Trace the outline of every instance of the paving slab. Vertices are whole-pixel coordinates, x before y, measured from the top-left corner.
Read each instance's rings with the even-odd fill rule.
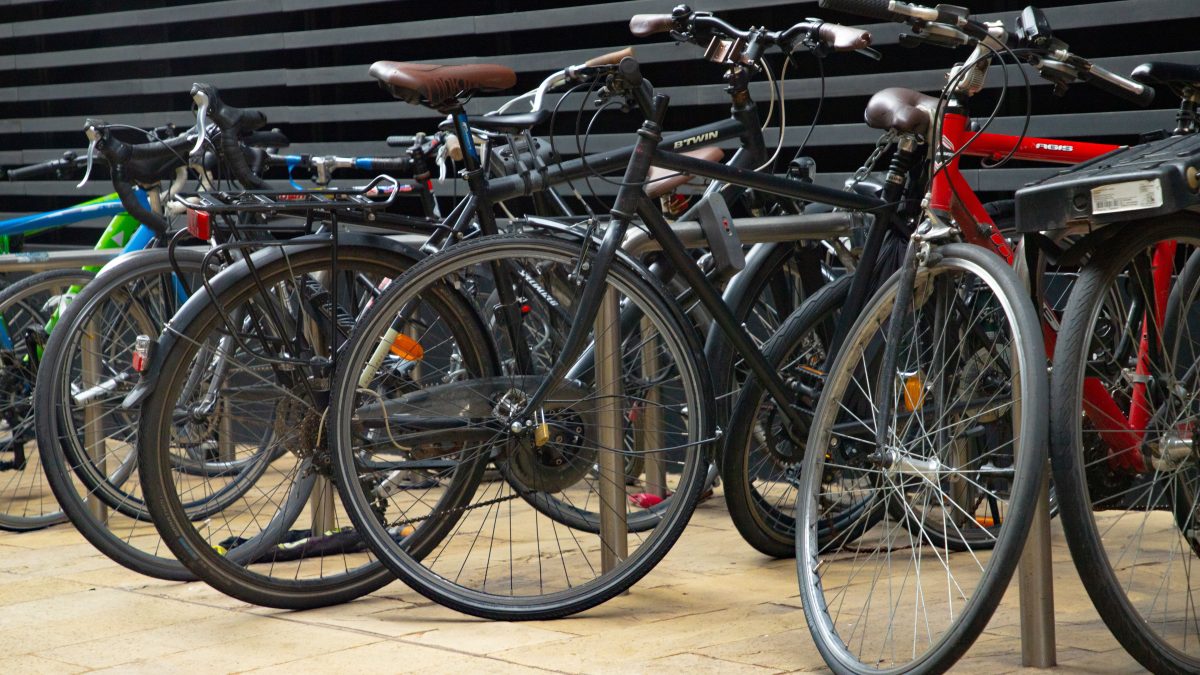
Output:
[[[703,503],[681,541],[658,568],[626,594],[578,616],[561,620],[515,623],[482,621],[439,607],[397,582],[368,597],[340,606],[299,613],[256,607],[224,596],[202,584],[167,582],[145,578],[103,558],[66,525],[30,533],[0,533],[0,650],[7,673],[221,673],[228,672],[289,673],[361,671],[440,673],[752,673],[825,672],[824,665],[810,638],[800,606],[793,561],[766,559],[741,541],[718,500]],[[1142,670],[1122,651],[1095,614],[1071,563],[1060,532],[1056,532],[1053,549],[1059,648],[1057,673],[1130,673]],[[981,638],[954,671],[967,673],[1044,672],[1021,667],[1017,594],[1014,585]]]

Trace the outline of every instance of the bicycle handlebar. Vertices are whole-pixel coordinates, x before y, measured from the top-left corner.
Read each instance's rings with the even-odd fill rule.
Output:
[[[1040,10],[1030,7],[1025,10],[1018,21],[1016,46],[1032,53],[1024,58],[1045,78],[1062,88],[1074,81],[1086,82],[1106,92],[1143,107],[1149,105],[1156,95],[1153,88],[1107,70],[1069,51],[1067,44],[1050,36],[1049,26]],[[949,32],[959,35],[965,43],[967,37],[982,41],[989,39],[989,26],[970,18],[970,13],[965,8],[940,4],[935,8],[893,0],[820,0],[820,7],[873,18],[912,24],[915,28],[924,29],[928,24],[940,25]]]
[[[61,158],[27,166],[12,169],[5,172],[4,177],[11,181],[17,181],[30,180],[47,175],[61,176],[67,170],[78,168],[83,160],[72,151],[67,151]]]
[[[625,57],[631,57],[634,55],[632,46],[626,48],[589,59],[582,66],[592,68],[596,67],[616,65]]]
[[[244,188],[268,189],[269,185],[253,173],[242,152],[239,142],[239,136],[243,133],[258,130],[267,123],[266,116],[259,111],[236,108],[224,103],[220,98],[216,87],[203,83],[194,83],[190,93],[198,108],[198,116],[205,114],[215,122],[222,132],[220,139],[220,150],[234,177]],[[197,141],[195,150],[199,148],[203,141],[203,134]]]
[[[157,179],[164,161],[176,160],[186,164],[187,150],[192,138],[183,136],[142,144],[128,144],[114,137],[109,127],[101,121],[89,119],[85,123],[85,131],[95,150],[99,152],[110,165],[112,183],[125,211],[160,236],[166,233],[168,225],[161,215],[150,210],[137,198],[134,188],[134,181]]]
[[[628,24],[633,35],[641,37],[669,31],[677,38],[699,44],[700,38],[714,35],[758,45],[756,49],[773,45],[778,46],[788,52],[794,51],[797,41],[839,52],[847,52],[865,49],[872,43],[869,31],[814,19],[799,22],[781,33],[756,29],[740,30],[725,21],[706,12],[695,12],[686,5],[679,5],[669,14],[643,14],[634,16]],[[749,60],[755,60],[755,54]]]
[[[1124,99],[1142,107],[1150,106],[1156,96],[1156,92],[1151,86],[1137,82],[1114,73],[1087,61],[1087,66],[1078,71],[1080,79],[1097,88],[1110,94]]]

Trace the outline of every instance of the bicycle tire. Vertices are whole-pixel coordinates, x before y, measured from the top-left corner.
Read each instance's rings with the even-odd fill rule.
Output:
[[[23,531],[38,529],[64,522],[66,517],[53,496],[32,434],[35,419],[32,393],[38,367],[38,356],[30,361],[30,349],[39,350],[43,344],[44,327],[53,319],[53,314],[65,305],[71,288],[85,285],[94,277],[93,273],[77,269],[60,269],[35,274],[12,284],[0,292],[0,315],[4,322],[4,333],[12,348],[3,350],[2,382],[0,386],[0,417],[5,425],[8,438],[0,443],[0,521],[0,529]]]
[[[121,410],[121,402],[137,380],[129,357],[136,334],[156,334],[182,301],[172,297],[163,281],[174,278],[175,268],[166,249],[152,249],[131,254],[101,271],[63,312],[47,344],[35,390],[35,407],[52,413],[37,416],[36,431],[48,481],[65,513],[88,541],[109,558],[134,571],[156,578],[178,581],[195,580],[194,575],[172,555],[159,536],[142,502],[135,464],[137,409]],[[111,389],[90,401],[95,408],[83,417],[88,404],[79,403],[77,390],[83,393],[83,354],[94,354],[97,366],[107,367]],[[195,289],[203,258],[202,252],[180,249],[175,251],[175,264],[188,276],[184,283]],[[95,462],[85,449],[91,425],[95,425],[103,442],[102,477],[84,469],[84,463],[93,467]],[[109,484],[112,475],[107,468],[115,461],[118,485]],[[127,474],[120,468],[131,463]],[[93,334],[85,338],[85,328]]]
[[[590,559],[595,505],[590,512],[595,466],[603,466],[602,451],[589,441],[588,372],[550,398],[545,415],[554,431],[545,443],[566,458],[566,462],[537,464],[545,454],[518,437],[493,436],[490,427],[498,423],[512,392],[540,381],[540,376],[493,370],[482,378],[449,380],[445,396],[460,390],[480,399],[457,410],[479,410],[480,420],[454,426],[482,431],[454,445],[448,439],[427,450],[417,441],[396,440],[390,421],[372,456],[399,454],[401,459],[369,462],[367,440],[353,430],[367,424],[369,406],[395,401],[388,418],[423,429],[444,418],[436,394],[398,395],[385,402],[360,390],[381,388],[376,382],[390,365],[372,360],[377,346],[391,344],[398,315],[415,326],[423,316],[448,317],[422,305],[453,306],[490,292],[480,280],[494,265],[513,265],[523,283],[574,269],[582,250],[578,242],[523,235],[498,235],[463,243],[419,263],[388,290],[356,328],[350,347],[335,376],[331,423],[340,491],[356,526],[365,533],[377,555],[405,583],[428,598],[460,612],[503,621],[558,618],[590,608],[626,590],[653,567],[677,539],[693,510],[706,474],[702,448],[712,441],[707,378],[696,368],[697,334],[651,278],[620,256],[608,278],[613,289],[642,310],[655,329],[641,328],[639,345],[662,339],[670,351],[660,367],[660,381],[682,381],[676,388],[662,387],[691,407],[680,416],[678,404],[665,425],[681,456],[667,472],[674,494],[657,506],[659,524],[645,537],[629,528],[639,545],[612,570],[597,573]],[[362,476],[381,469],[397,473],[433,460],[420,460],[420,451],[445,464],[446,473],[427,476],[431,484],[394,492],[383,505],[360,488]],[[494,330],[487,341],[496,361],[488,365],[480,354],[478,368],[504,365],[517,337]],[[489,307],[455,317],[465,325],[444,330],[464,337],[489,326],[487,316],[501,309]],[[437,368],[432,347],[445,344],[448,355],[459,349],[447,340],[422,339],[426,378],[449,376],[447,368]],[[470,505],[444,496],[439,480],[447,480],[447,493],[466,482],[480,488]],[[540,550],[540,536],[558,536],[556,528],[572,528],[581,518],[588,525],[569,530],[572,540],[554,539],[558,549]],[[538,561],[536,579],[518,577],[513,561],[531,555]],[[457,544],[472,533],[487,538],[487,559],[470,558],[475,543]],[[491,459],[498,475],[488,482],[480,479],[484,451],[501,453]],[[579,505],[569,517],[556,517],[547,500]],[[623,359],[625,374],[639,350],[626,347]],[[507,538],[509,549],[492,554],[494,542]],[[571,582],[568,564],[579,574],[597,576]],[[551,302],[534,292],[521,302]],[[508,527],[498,525],[502,507],[508,512]],[[460,479],[461,466],[474,461],[465,480]],[[494,505],[503,503],[486,533]],[[583,492],[575,498],[563,498],[569,489]]]
[[[750,378],[742,387],[732,413],[721,456],[721,474],[725,500],[730,517],[742,538],[758,551],[775,558],[789,558],[795,555],[795,504],[787,498],[793,494],[803,450],[792,447],[785,430],[764,422],[763,415],[776,418],[777,405],[767,394],[758,378]],[[809,368],[813,377],[819,377],[818,367],[825,361],[820,337],[814,334],[820,327],[830,325],[849,292],[851,277],[847,275],[817,291],[789,316],[762,350],[770,363],[783,374],[786,365],[794,389],[804,386],[797,378],[805,375],[798,369]],[[782,418],[776,424],[787,424]],[[797,431],[802,438],[808,434]]]
[[[1138,350],[1145,315],[1107,317],[1117,310],[1107,309],[1118,298],[1145,300],[1153,295],[1129,270],[1147,270],[1149,248],[1170,240],[1195,252],[1198,218],[1188,213],[1164,218],[1110,226],[1123,228],[1080,273],[1064,316],[1053,359],[1051,453],[1055,481],[1059,486],[1059,510],[1070,551],[1094,606],[1116,639],[1141,665],[1156,673],[1200,671],[1194,604],[1198,589],[1186,576],[1199,555],[1183,530],[1174,496],[1185,487],[1195,494],[1195,456],[1183,457],[1176,468],[1154,468],[1166,436],[1195,425],[1189,404],[1155,384],[1167,382],[1194,397],[1181,375],[1192,369],[1192,357],[1177,356],[1183,331],[1192,332],[1183,314],[1190,311],[1200,283],[1193,263],[1173,282],[1159,342],[1149,341],[1160,353],[1146,387],[1150,423],[1160,419],[1161,425],[1146,428],[1134,454],[1149,464],[1139,470],[1117,465],[1100,435],[1107,427],[1083,419],[1085,378],[1095,378],[1121,407],[1131,411],[1134,387],[1129,377],[1140,357],[1110,348],[1111,338],[1130,337]],[[1185,615],[1183,627],[1174,618],[1181,604]],[[1134,334],[1119,333],[1128,319]],[[1187,517],[1195,521],[1194,497]],[[1141,556],[1131,564],[1126,555]]]
[[[826,380],[808,437],[797,505],[797,568],[804,611],[816,646],[834,672],[941,672],[955,663],[981,633],[1001,599],[1019,559],[1033,514],[1045,462],[1047,383],[1037,315],[1022,285],[999,257],[979,247],[955,244],[938,247],[928,265],[918,270],[913,321],[897,345],[915,345],[915,351],[898,348],[897,373],[881,379],[877,360],[864,356],[883,339],[897,339],[888,328],[901,272],[890,277],[855,323]],[[955,546],[913,534],[913,521],[932,524],[940,505],[943,532],[953,528],[987,529],[995,539],[985,560],[964,553],[951,560]],[[848,527],[846,540],[823,533],[823,509],[847,496],[872,503],[861,517],[878,519],[867,533]],[[875,449],[875,383],[885,381],[896,404],[887,425],[896,448]],[[987,427],[1012,428],[1012,443],[994,447],[987,442]],[[999,525],[982,521],[977,507],[967,509],[960,501],[985,503],[983,512],[1006,518]],[[874,626],[869,617],[900,622],[911,618],[912,626]],[[931,323],[946,331],[931,334],[931,351],[920,340]],[[847,574],[869,578],[870,590],[847,582]],[[966,283],[952,283],[951,273],[975,276]],[[892,561],[892,551],[909,552],[909,560]],[[864,493],[824,491],[827,484]],[[1008,507],[1002,511],[989,502],[1006,498]],[[989,481],[1008,475],[1006,489]],[[922,456],[923,444],[936,452],[931,459]],[[953,568],[961,561],[966,569],[955,578]],[[997,358],[985,361],[984,348],[992,350]],[[975,327],[987,325],[986,335],[976,336]],[[923,312],[932,303],[932,320]],[[942,496],[923,498],[924,490]]]
[[[178,396],[191,392],[189,366],[207,337],[223,340],[221,314],[206,291],[196,293],[172,320],[166,345],[156,362],[158,381],[140,409],[138,460],[144,498],[158,531],[175,556],[200,579],[227,595],[253,604],[284,609],[304,609],[345,602],[380,588],[393,580],[389,572],[367,551],[360,550],[362,538],[342,528],[348,522],[333,499],[332,487],[317,494],[322,506],[307,515],[308,529],[299,528],[300,546],[328,543],[338,547],[324,555],[296,558],[290,543],[294,525],[324,470],[317,464],[325,411],[305,391],[321,384],[316,370],[311,381],[304,366],[289,385],[279,374],[241,346],[222,347],[222,364],[249,363],[238,371],[243,383],[222,376],[220,388],[232,411],[245,404],[246,414],[230,423],[234,438],[271,465],[273,482],[256,491],[265,500],[282,493],[279,503],[270,502],[197,523],[185,507],[175,481],[180,480],[180,489],[189,489],[198,478],[175,470],[171,450]],[[295,242],[282,247],[272,246],[253,257],[263,289],[285,283],[288,292],[276,301],[263,300],[257,280],[247,273],[246,263],[239,263],[213,277],[211,291],[231,317],[243,316],[236,325],[254,333],[253,342],[265,349],[288,336],[264,332],[265,313],[282,301],[299,303],[295,295],[308,281],[290,282],[329,271],[332,250],[328,244],[306,245]],[[342,235],[337,258],[340,272],[353,272],[339,288],[339,300],[350,285],[364,294],[346,297],[356,302],[358,312],[377,295],[377,286],[408,269],[416,257],[380,237]],[[250,403],[237,404],[233,397],[243,394]],[[229,307],[246,307],[248,314],[238,314]],[[324,332],[320,326],[313,328],[313,340]],[[257,374],[255,367],[272,374],[271,379]],[[250,311],[252,302],[264,309]],[[257,431],[250,424],[266,424]]]

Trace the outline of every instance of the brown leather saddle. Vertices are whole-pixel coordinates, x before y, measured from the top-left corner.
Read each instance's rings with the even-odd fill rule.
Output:
[[[927,138],[933,123],[933,117],[936,113],[939,99],[907,88],[887,88],[875,94],[869,101],[864,114],[866,123],[872,128],[883,130],[893,130],[905,133],[913,133]]]
[[[370,67],[370,75],[380,81],[381,86],[397,98],[413,104],[428,106],[446,114],[459,107],[461,100],[477,92],[493,92],[512,88],[516,82],[516,73],[508,67],[491,64],[445,65],[407,63],[388,61],[378,61]]]

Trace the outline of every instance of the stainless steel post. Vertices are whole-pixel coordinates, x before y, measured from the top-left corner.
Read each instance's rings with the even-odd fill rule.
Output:
[[[1027,667],[1050,668],[1056,666],[1056,649],[1049,507],[1049,468],[1047,465],[1033,520],[1018,567],[1022,664]],[[1023,241],[1016,253],[1014,270],[1028,289],[1033,289]],[[1042,302],[1036,292],[1030,292],[1035,303]],[[1030,411],[1034,414],[1047,414],[1047,411]],[[1022,450],[1042,452],[1042,448]]]
[[[102,428],[103,415],[100,402],[103,396],[93,396],[85,403],[83,413],[84,445],[90,459],[97,471],[107,476],[106,440]],[[96,330],[96,324],[94,320],[88,323],[81,337],[80,345],[81,353],[81,390],[86,391],[99,384],[103,375],[99,353],[99,337]],[[98,521],[107,523],[109,515],[108,508],[100,498],[94,495],[89,495],[86,501],[89,511]],[[44,414],[51,414],[49,410]]]
[[[1049,484],[1049,466],[1040,490],[1034,517],[1018,569],[1022,655],[1022,665],[1027,667],[1050,668],[1056,666],[1056,648],[1051,550],[1051,541],[1048,488]]]
[[[659,405],[661,392],[659,386],[652,386],[645,392],[643,404],[637,422],[636,448],[643,460],[645,477],[643,492],[661,497],[666,497],[666,483],[665,458],[660,451],[662,447],[662,411]],[[642,380],[649,382],[656,382],[660,367],[658,340],[652,337],[655,333],[655,328],[649,318],[642,318],[641,323],[641,332],[643,339],[641,358]]]
[[[614,289],[609,288],[605,294],[594,324],[598,431],[600,483],[599,493],[601,553],[602,570],[606,572],[615,568],[627,555],[627,514],[625,481],[624,426],[622,401],[619,300]]]

